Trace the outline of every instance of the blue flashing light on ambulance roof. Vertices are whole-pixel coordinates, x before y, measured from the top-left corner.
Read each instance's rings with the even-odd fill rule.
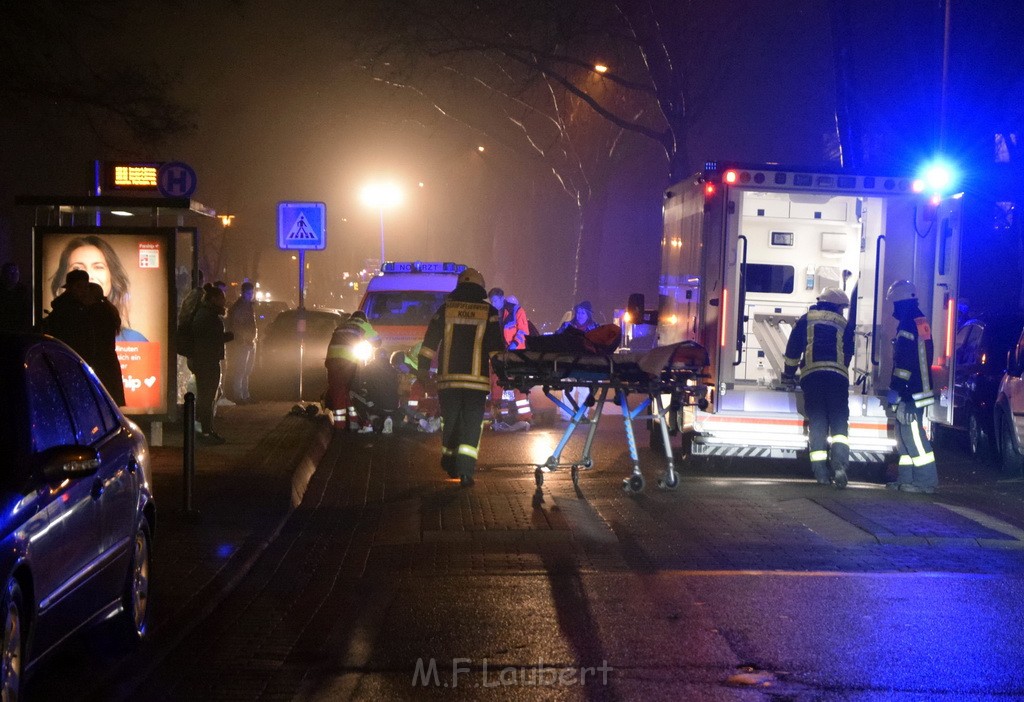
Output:
[[[936,159],[926,164],[922,169],[918,177],[914,182],[913,186],[914,192],[927,192],[934,195],[945,195],[950,193],[957,183],[954,169],[949,163],[942,160]]]
[[[411,262],[402,262],[386,261],[381,268],[381,273],[429,273],[458,274],[465,270],[466,266],[462,264],[458,264],[451,262],[423,262],[419,261]]]

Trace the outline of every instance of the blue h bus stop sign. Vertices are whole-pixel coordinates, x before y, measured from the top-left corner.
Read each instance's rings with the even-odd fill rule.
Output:
[[[322,250],[326,248],[326,205],[321,202],[278,202],[278,247],[283,250]]]

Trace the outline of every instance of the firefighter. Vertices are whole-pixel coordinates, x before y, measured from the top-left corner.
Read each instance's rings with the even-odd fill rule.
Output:
[[[497,311],[507,350],[525,350],[527,337],[530,331],[525,311],[513,296],[506,296],[502,289],[495,287],[488,292],[488,298]],[[490,377],[491,385],[491,416],[493,421],[492,428],[497,431],[523,429],[528,429],[532,418],[530,402],[528,395],[519,390],[513,390],[515,412],[503,422],[503,390],[498,383],[497,375],[492,372]]]
[[[914,493],[934,493],[938,483],[937,471],[932,447],[926,436],[923,425],[924,408],[935,402],[930,368],[933,357],[933,342],[929,323],[919,306],[914,283],[902,279],[889,286],[885,299],[893,304],[893,316],[898,322],[896,337],[893,341],[893,368],[886,400],[895,415],[899,456],[897,481],[886,486],[890,489]]]
[[[325,360],[328,376],[328,386],[325,403],[336,429],[360,430],[360,421],[350,394],[360,362],[357,349],[358,344],[366,339],[368,323],[363,312],[355,311],[335,329],[328,347]]]
[[[849,444],[848,439],[849,412],[848,397],[849,380],[848,369],[854,352],[853,330],[843,315],[843,309],[849,306],[849,298],[841,289],[830,287],[823,289],[807,313],[799,318],[790,334],[785,353],[785,368],[782,378],[784,385],[795,385],[798,366],[800,371],[799,382],[804,394],[805,414],[808,424],[808,444],[811,467],[817,483],[825,485],[832,483],[839,489],[845,488],[848,481]]]
[[[430,320],[418,358],[417,371],[420,381],[426,383],[428,371],[433,360],[437,359],[437,381],[442,419],[442,468],[452,477],[459,477],[462,486],[472,486],[480,441],[486,400],[490,389],[490,359],[505,347],[496,309],[488,303],[482,275],[474,268],[467,268],[459,276],[457,286]]]

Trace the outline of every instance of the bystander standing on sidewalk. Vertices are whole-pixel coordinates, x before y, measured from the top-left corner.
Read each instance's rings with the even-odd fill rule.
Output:
[[[254,367],[257,330],[254,302],[254,285],[247,281],[242,283],[239,298],[229,308],[226,319],[226,329],[235,335],[233,342],[228,348],[226,364],[227,374],[226,386],[229,399],[237,403],[245,404],[251,402],[249,387],[249,379]]]
[[[29,332],[32,325],[32,308],[31,295],[27,286],[20,281],[20,270],[17,264],[13,262],[6,262],[0,270],[0,329],[10,332]]]
[[[196,401],[197,417],[203,430],[198,438],[205,443],[224,443],[224,438],[215,432],[213,422],[218,389],[221,381],[221,363],[225,355],[225,343],[232,340],[233,334],[225,331],[222,317],[226,314],[224,293],[219,287],[206,288],[203,299],[196,311],[192,324],[194,350],[187,363],[196,377],[197,395]]]
[[[121,319],[117,308],[104,296],[102,287],[95,283],[88,283],[87,292],[84,302],[84,313],[92,338],[90,355],[85,358],[118,406],[122,407],[126,405],[123,380],[121,369],[116,350],[116,339],[121,329]]]

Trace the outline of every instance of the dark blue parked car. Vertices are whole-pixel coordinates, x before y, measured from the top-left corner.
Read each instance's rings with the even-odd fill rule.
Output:
[[[0,450],[5,467],[0,473],[0,580],[3,625],[0,652],[0,699],[15,699],[30,668],[75,631],[112,616],[118,616],[126,637],[140,639],[147,627],[151,543],[155,516],[147,441],[138,427],[122,415],[89,367],[65,344],[45,336],[0,334]]]
[[[954,426],[965,431],[971,453],[981,458],[995,457],[997,447],[994,411],[997,395],[1006,365],[1008,352],[1014,347],[1024,325],[1024,316],[1016,312],[1003,312],[983,315],[964,321],[957,332],[955,352],[955,385],[953,389]]]

